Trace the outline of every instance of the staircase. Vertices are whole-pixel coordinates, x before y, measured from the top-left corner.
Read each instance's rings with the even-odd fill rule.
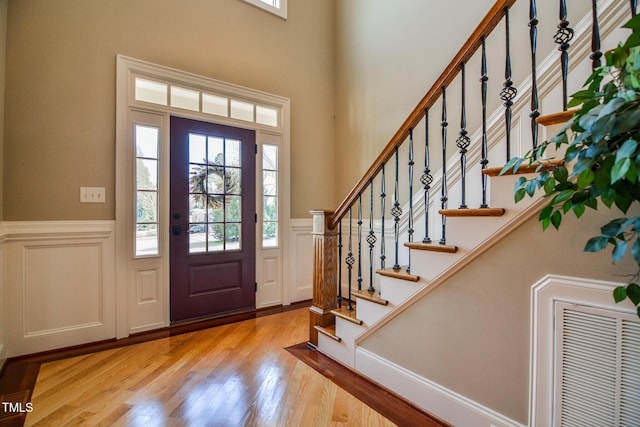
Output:
[[[448,280],[539,212],[546,202],[539,196],[514,203],[513,188],[517,177],[534,171],[523,167],[516,173],[499,174],[501,166],[489,168],[487,164],[503,165],[509,157],[521,155],[554,134],[572,113],[563,111],[545,116],[540,113],[540,98],[544,97],[547,105],[559,105],[566,111],[567,83],[570,76],[582,82],[588,76],[579,74],[601,55],[599,44],[630,18],[628,2],[603,1],[570,31],[572,38],[566,39],[568,24],[561,14],[567,3],[560,0],[560,22],[555,36],[560,52],[553,52],[540,61],[536,56],[537,4],[530,0],[530,20],[527,30],[532,40],[530,52],[525,55],[531,67],[529,76],[517,85],[511,81],[511,54],[509,50],[509,11],[516,0],[498,0],[468,40],[399,129],[365,174],[335,211],[314,211],[314,296],[311,310],[309,343],[338,362],[371,377],[383,386],[395,389],[378,376],[369,375],[368,367],[360,367],[359,356],[377,357],[359,346],[439,287],[447,284]],[[486,52],[486,39],[503,24],[506,30],[505,80],[500,96],[503,103],[488,116]],[[474,133],[467,129],[467,100],[465,96],[467,81],[479,81],[481,89],[478,128]],[[480,418],[494,425],[523,425],[483,407]],[[481,64],[479,78],[467,79],[466,65],[474,60]],[[447,100],[447,90],[461,86],[462,100]],[[573,65],[567,65],[563,59],[570,51]],[[551,170],[559,163],[551,162],[544,167]],[[452,423],[445,415],[435,414]],[[401,156],[406,167],[400,168]]]

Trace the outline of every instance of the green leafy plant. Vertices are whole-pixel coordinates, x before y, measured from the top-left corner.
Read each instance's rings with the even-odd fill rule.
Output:
[[[536,176],[531,179],[520,177],[515,184],[515,198],[517,202],[541,189],[550,201],[538,216],[544,230],[551,225],[558,230],[564,216],[572,212],[579,219],[587,208],[597,209],[600,202],[608,208],[616,207],[626,215],[632,205],[640,201],[640,14],[623,26],[632,30],[626,41],[613,50],[605,54],[606,64],[595,69],[581,90],[573,95],[567,107],[579,107],[569,122],[549,141],[544,142],[521,158],[513,158],[506,164],[501,173],[518,169],[522,164],[536,165]],[[613,220],[601,227],[601,234],[588,240],[584,248],[585,252],[599,252],[612,245],[612,262],[618,262],[629,252],[639,267],[629,284],[615,288],[613,296],[617,303],[628,298],[634,304],[640,317],[640,272],[640,216],[624,216]],[[552,163],[553,157],[544,158],[550,146],[563,153],[564,164]]]

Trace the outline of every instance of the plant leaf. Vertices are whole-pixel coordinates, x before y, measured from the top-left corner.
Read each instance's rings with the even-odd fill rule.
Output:
[[[613,294],[614,299],[616,303],[618,303],[626,299],[627,297],[627,292],[625,287],[623,286],[619,286],[614,289]]]
[[[624,158],[629,158],[636,150],[638,145],[636,141],[632,139],[628,139],[621,145],[616,154],[615,160],[617,164],[617,162]]]
[[[608,242],[608,238],[601,236],[597,236],[588,240],[588,241],[584,248],[584,252],[598,252],[602,250],[607,246]]]
[[[550,221],[551,219],[551,224],[558,230],[562,220],[562,214],[559,212],[561,211],[555,211],[551,216]]]
[[[619,260],[623,258],[627,250],[627,242],[624,240],[620,240],[616,245],[612,253],[612,259],[613,263],[615,263],[619,261]]]
[[[637,283],[632,283],[628,285],[626,289],[627,297],[632,301],[634,305],[636,305],[640,304],[640,287]]]
[[[579,189],[583,189],[590,185],[594,180],[595,178],[595,174],[591,169],[587,169],[583,171],[582,171],[578,177],[577,183]]]

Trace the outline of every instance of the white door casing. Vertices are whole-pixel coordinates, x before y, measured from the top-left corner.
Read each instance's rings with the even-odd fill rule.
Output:
[[[256,210],[258,220],[256,238],[256,277],[257,283],[256,308],[291,303],[287,281],[288,237],[290,209],[289,124],[290,101],[285,98],[131,58],[117,55],[116,117],[116,227],[117,337],[122,338],[132,333],[159,328],[169,324],[169,132],[169,117],[172,115],[255,130],[258,155],[256,163]],[[137,123],[159,128],[158,227],[158,255],[135,257],[135,153],[133,141],[133,128]],[[278,145],[278,246],[262,248],[262,166],[261,157],[263,144]],[[166,88],[166,93],[161,93],[158,101],[146,102],[136,98],[136,79],[158,83]],[[214,111],[206,105],[205,99],[227,99],[227,112]],[[179,98],[172,98],[180,91],[195,96],[194,106],[182,105]],[[266,118],[259,115],[264,111],[274,114]],[[244,109],[233,111],[234,103]]]

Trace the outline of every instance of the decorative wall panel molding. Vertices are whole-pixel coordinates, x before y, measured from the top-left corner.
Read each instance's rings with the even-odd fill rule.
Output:
[[[113,235],[114,221],[48,221],[44,222],[4,222],[3,227],[5,241],[3,245],[4,259],[4,301],[7,356],[17,356],[107,339],[115,337],[116,324],[115,305],[116,288],[115,277],[115,244]]]

